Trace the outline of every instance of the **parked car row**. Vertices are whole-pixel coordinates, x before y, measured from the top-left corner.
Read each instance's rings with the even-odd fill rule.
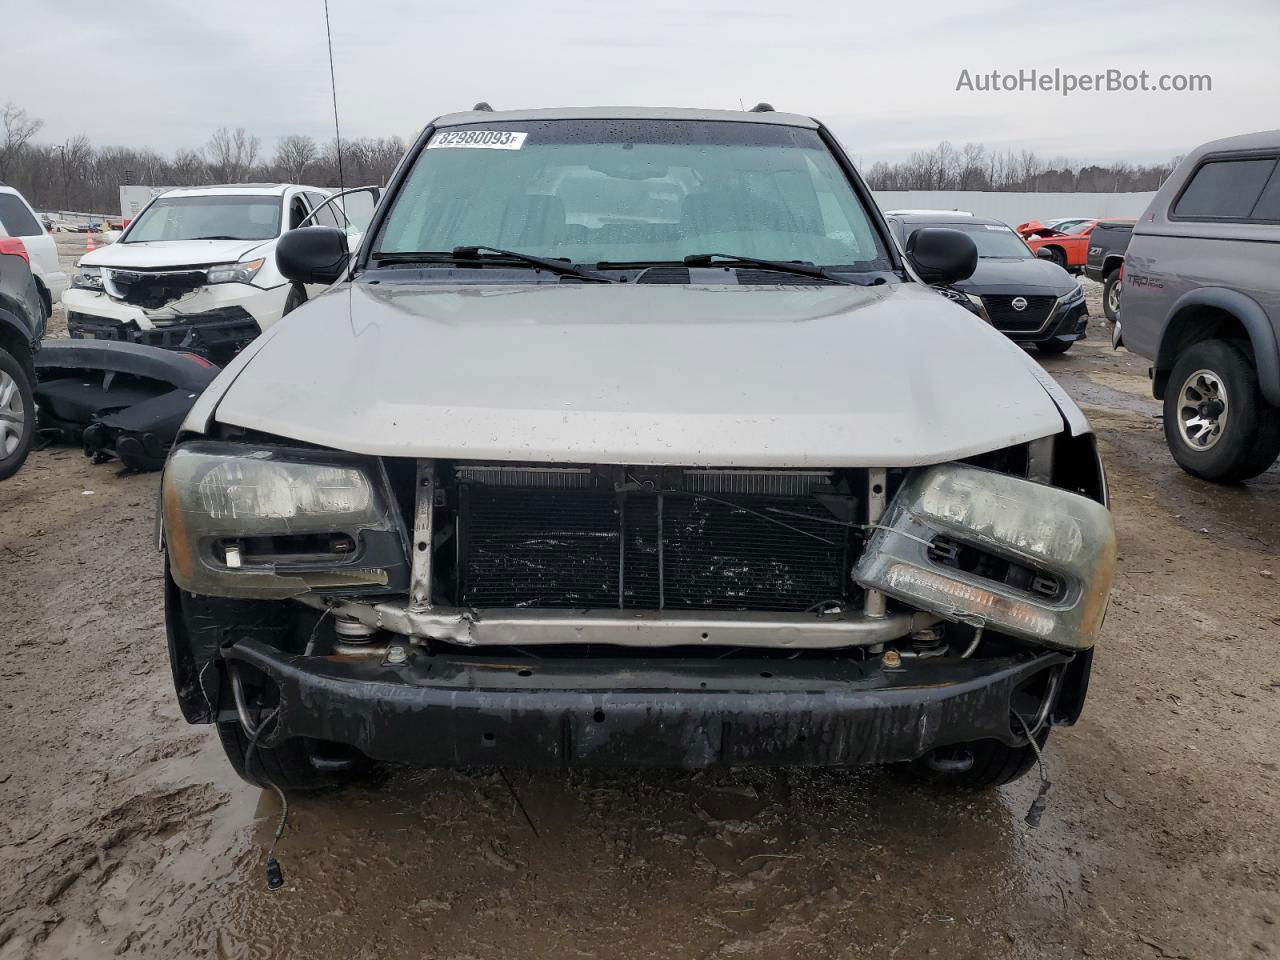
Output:
[[[1016,229],[1033,251],[1046,257],[1073,274],[1084,272],[1087,266],[1090,247],[1096,234],[1105,229],[1131,227],[1134,221],[1130,219],[1078,219],[1052,220],[1044,224],[1038,221],[1032,221],[1019,225]]]
[[[977,265],[972,274],[942,291],[950,298],[958,300],[1018,344],[1034,346],[1041,354],[1061,354],[1086,335],[1088,316],[1084,293],[1079,284],[1060,266],[1035,255],[1024,240],[1004,222],[966,214],[920,211],[890,211],[885,215],[896,239],[907,251],[912,238],[919,229],[943,227],[961,231],[973,241],[977,251]]]
[[[179,191],[152,201],[111,250],[85,257],[66,302],[79,335],[213,349],[203,331],[226,319],[234,363],[203,391],[183,423],[162,475],[159,545],[165,552],[166,623],[176,694],[187,721],[215,725],[229,762],[249,782],[304,789],[343,779],[373,760],[496,765],[893,764],[930,782],[980,788],[1007,783],[1032,770],[1051,731],[1080,717],[1117,559],[1098,444],[1078,407],[1019,345],[1060,353],[1085,334],[1080,284],[1005,223],[957,213],[879,211],[847,155],[823,124],[762,105],[749,112],[610,108],[497,112],[481,105],[426,125],[363,229],[327,216],[322,191],[283,185]],[[1203,447],[1199,473],[1220,480],[1243,468],[1220,465],[1249,440],[1253,467],[1271,442],[1275,333],[1231,291],[1205,285],[1209,267],[1232,271],[1211,254],[1183,260],[1187,229],[1265,244],[1280,137],[1195,155],[1186,192],[1162,191],[1178,229],[1142,223],[1125,260],[1124,335],[1151,345],[1143,317],[1162,316],[1155,389],[1173,388],[1165,426]],[[1195,276],[1171,306],[1150,294]],[[963,372],[963,403],[939,370]],[[1243,181],[1257,187],[1248,204],[1231,194]],[[1201,170],[1263,160],[1247,170]]]

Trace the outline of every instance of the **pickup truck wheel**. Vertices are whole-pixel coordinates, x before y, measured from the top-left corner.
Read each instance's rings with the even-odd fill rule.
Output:
[[[35,431],[35,404],[31,384],[27,370],[15,356],[0,348],[0,481],[17,472],[29,454]]]
[[[1036,753],[1028,743],[1014,748],[996,740],[982,740],[973,742],[939,748],[905,766],[902,772],[910,779],[937,787],[967,790],[986,790],[1014,782],[1026,774],[1036,763]],[[1037,735],[1037,740],[1042,749],[1049,732],[1047,727]]]
[[[1122,288],[1120,270],[1113,270],[1106,278],[1104,282],[1103,301],[1103,307],[1106,318],[1113,324],[1118,321],[1120,308],[1120,298]]]
[[[1187,472],[1213,483],[1236,483],[1266,471],[1280,454],[1280,411],[1270,406],[1262,395],[1253,363],[1242,348],[1226,340],[1205,340],[1191,346],[1175,362],[1164,398],[1164,429],[1168,446],[1177,464]]]
[[[265,747],[259,742],[249,755],[250,740],[238,722],[221,722],[216,724],[218,735],[227,758],[238,775],[248,783],[265,788],[271,783],[287,791],[310,791],[340,785],[351,780],[367,763],[362,757],[322,758],[305,740],[293,739],[272,747]]]

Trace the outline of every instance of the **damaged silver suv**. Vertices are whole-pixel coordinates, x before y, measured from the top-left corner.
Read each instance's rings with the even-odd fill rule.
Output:
[[[161,539],[167,551],[167,625],[174,680],[187,721],[216,724],[231,763],[249,781],[296,788],[332,782],[372,759],[430,764],[669,766],[897,763],[927,779],[985,788],[1025,773],[1052,726],[1073,723],[1081,712],[1116,556],[1096,442],[1079,410],[1017,345],[925,285],[962,280],[976,265],[972,240],[952,229],[917,230],[904,260],[850,159],[818,121],[761,107],[751,112],[615,109],[462,112],[430,123],[403,160],[357,252],[339,229],[306,227],[280,239],[277,263],[291,281],[333,285],[248,346],[198,401],[168,461],[162,482]]]

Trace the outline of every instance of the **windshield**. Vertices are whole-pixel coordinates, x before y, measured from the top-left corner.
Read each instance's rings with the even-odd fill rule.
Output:
[[[385,221],[372,255],[444,251],[473,246],[501,248],[583,264],[669,262],[712,252],[868,270],[891,269],[887,255],[851,185],[815,130],[751,122],[654,120],[542,120],[452,127],[436,132],[416,160]]]
[[[1023,240],[1008,226],[1000,224],[968,223],[947,222],[943,223],[920,223],[910,224],[908,236],[925,227],[937,227],[960,230],[970,236],[976,246],[979,258],[1030,258],[1034,255]]]
[[[1063,232],[1070,235],[1077,235],[1082,234],[1090,230],[1094,225],[1096,221],[1086,220],[1066,227]]]
[[[224,196],[194,196],[157,199],[133,222],[122,242],[207,239],[266,240],[279,235],[281,200],[276,196]]]

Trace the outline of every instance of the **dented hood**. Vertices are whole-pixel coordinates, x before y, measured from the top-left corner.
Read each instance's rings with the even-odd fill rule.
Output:
[[[220,422],[334,448],[375,455],[540,461],[739,466],[913,466],[950,460],[1060,432],[1064,421],[1026,353],[975,317],[917,284],[864,287],[716,287],[604,284],[435,286],[360,282],[333,290],[291,314],[213,387],[226,395],[201,399]]]
[[[274,241],[269,240],[176,240],[172,241],[148,241],[124,243],[120,242],[101,247],[83,256],[79,262],[84,266],[130,269],[157,269],[206,265],[237,262],[256,249]]]

